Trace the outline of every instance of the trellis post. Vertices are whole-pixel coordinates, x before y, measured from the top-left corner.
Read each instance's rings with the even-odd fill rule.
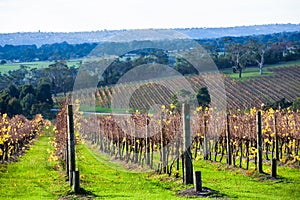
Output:
[[[74,186],[75,193],[78,193],[79,191],[80,186],[79,185],[79,171],[75,171],[75,145],[74,126],[73,111],[73,107],[72,105],[68,105],[67,109],[68,113],[67,117],[68,131],[68,160],[69,178],[70,186]]]
[[[183,104],[182,106],[182,110],[183,128],[183,140],[184,138],[183,144],[183,148],[184,152],[183,157],[184,165],[183,163],[184,169],[183,168],[184,173],[184,184],[193,184],[193,168],[192,163],[191,146],[191,140],[190,121],[190,108],[189,104]]]
[[[262,122],[261,111],[258,111],[257,114],[256,118],[257,126],[257,152],[258,150],[257,155],[257,163],[258,171],[261,173],[263,173],[262,164]]]

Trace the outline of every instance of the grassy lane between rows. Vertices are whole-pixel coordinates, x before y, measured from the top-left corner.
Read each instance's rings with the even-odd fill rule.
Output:
[[[54,166],[58,163],[48,162],[49,155],[48,150],[52,149],[50,142],[52,137],[48,135],[44,135],[37,138],[25,155],[20,158],[18,162],[6,164],[0,164],[0,199],[59,199],[63,200],[68,199],[186,199],[182,197],[175,196],[177,192],[193,186],[184,186],[181,179],[170,178],[166,175],[158,175],[153,172],[139,172],[127,170],[123,165],[118,162],[113,162],[111,157],[95,152],[98,150],[92,149],[86,144],[81,144],[76,146],[77,152],[77,166],[80,171],[81,185],[83,194],[79,195],[75,195],[70,192],[69,184],[65,181],[65,177],[63,173],[54,169]],[[194,162],[194,169],[202,171],[203,186],[215,190],[219,192],[218,197],[226,199],[299,199],[300,195],[300,173],[299,169],[284,167],[278,167],[279,179],[273,180],[264,175],[256,174],[253,170],[247,171],[231,167],[220,163],[199,160]]]
[[[178,199],[183,199],[185,198],[175,196],[177,192],[193,186],[184,186],[181,179],[170,178],[165,175],[157,175],[154,173],[143,173],[131,172],[127,170],[119,163],[112,162],[110,157],[95,152],[85,145],[81,145],[77,147],[79,151],[78,164],[81,175],[81,186],[86,190],[90,192],[92,197],[96,199]],[[258,174],[252,169],[248,171],[219,163],[207,161],[199,160],[194,162],[194,169],[202,171],[203,185],[218,192],[214,197],[218,197],[222,199],[284,199],[300,199],[300,173],[299,169],[279,166],[278,169],[279,179],[273,179],[265,174]],[[265,171],[269,171],[269,167],[265,167]]]
[[[175,195],[177,190],[184,188],[184,186],[180,184],[182,180],[168,181],[160,181],[167,177],[161,176],[156,176],[154,172],[136,172],[125,169],[120,163],[111,161],[110,157],[95,152],[85,145],[81,145],[76,148],[80,152],[78,156],[78,166],[81,176],[81,187],[90,194],[90,197],[97,199],[184,199],[178,197]]]
[[[199,160],[194,163],[195,169],[202,171],[203,185],[217,191],[225,196],[230,199],[267,199],[280,200],[278,199],[287,200],[293,200],[300,199],[300,169],[294,168],[279,166],[277,171],[278,173],[278,178],[276,179],[270,177],[270,166],[264,165],[264,170],[268,174],[261,174],[257,173],[254,169],[246,170],[226,165],[220,163],[216,163],[208,161]]]
[[[43,135],[35,139],[34,143],[19,160],[18,162],[6,164],[0,164],[0,199],[46,199],[58,199],[62,195],[69,192],[69,187],[65,180],[64,176],[53,168],[55,163],[48,161],[49,156],[48,149],[52,149],[50,142],[51,137],[48,135]]]

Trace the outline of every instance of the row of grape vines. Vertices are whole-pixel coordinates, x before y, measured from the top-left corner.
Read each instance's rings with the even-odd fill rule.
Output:
[[[30,120],[26,119],[23,115],[17,115],[11,118],[9,118],[5,113],[0,116],[0,162],[8,161],[11,157],[19,155],[26,147],[41,131],[42,126],[44,122],[41,115],[36,115],[34,119]]]
[[[163,106],[161,115],[139,114],[106,116],[92,115],[83,117],[78,114],[74,117],[77,125],[76,130],[80,133],[81,137],[88,141],[98,150],[124,162],[153,169],[170,174],[175,171],[177,175],[183,151],[183,136],[182,117],[180,113],[175,111],[174,104],[169,107]],[[192,156],[194,160],[202,159],[213,160],[219,162],[227,163],[232,159],[232,165],[243,168],[249,169],[249,165],[256,166],[257,158],[257,124],[256,115],[257,111],[254,107],[249,113],[238,111],[225,114],[213,110],[212,108],[206,109],[198,107],[191,116],[191,133],[192,141],[191,146]],[[289,109],[280,111],[271,109],[267,111],[262,111],[262,147],[264,163],[272,159],[276,159],[282,164],[291,164],[300,165],[300,111],[294,112]],[[66,110],[63,109],[58,115],[57,124],[57,146],[60,150],[57,151],[57,155],[63,160],[66,146]]]

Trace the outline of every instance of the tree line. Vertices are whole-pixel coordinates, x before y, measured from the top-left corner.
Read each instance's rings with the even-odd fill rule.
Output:
[[[272,64],[300,59],[300,32],[296,32],[288,33],[282,32],[284,33],[279,33],[268,35],[249,36],[243,37],[226,37],[210,40],[200,40],[198,41],[203,47],[207,49],[218,68],[233,68],[233,72],[239,72],[239,76],[241,77],[243,69],[250,66],[258,66],[261,75],[263,72],[263,66],[266,64]]]
[[[38,83],[41,79],[46,79],[50,83],[51,87],[51,91],[55,96],[60,93],[64,93],[65,94],[72,89],[75,78],[77,74],[77,69],[74,67],[68,67],[66,61],[67,60],[59,60],[50,65],[46,68],[37,68],[29,69],[29,67],[25,65],[21,65],[19,69],[10,71],[5,74],[0,74],[0,89],[3,89],[7,87],[11,84],[18,86],[24,85],[28,84],[37,87]]]
[[[51,111],[54,105],[52,97],[61,94],[65,94],[73,89],[74,82],[78,71],[73,67],[69,68],[66,64],[65,59],[60,61],[56,61],[47,68],[33,69],[29,70],[26,66],[23,66],[17,70],[11,71],[7,74],[0,74],[0,113],[6,113],[10,117],[18,114],[22,114],[30,119],[36,114],[42,114],[44,118],[50,119],[54,117],[53,113]]]
[[[41,61],[53,61],[57,60],[68,59],[81,58],[89,54],[91,50],[95,48],[97,44],[95,43],[71,44],[66,43],[68,42],[61,42],[63,43],[45,44],[39,47],[35,45],[8,45],[0,46],[0,58],[2,64],[8,61],[18,60],[20,62],[29,62],[38,60]]]
[[[43,79],[39,81],[37,88],[32,85],[24,85],[17,87],[12,84],[7,88],[0,91],[0,113],[6,113],[10,117],[19,114],[23,114],[26,118],[31,119],[37,114],[41,114],[46,118],[50,119],[54,117],[53,113],[50,111],[53,106],[53,103],[51,91],[51,85],[47,80]]]

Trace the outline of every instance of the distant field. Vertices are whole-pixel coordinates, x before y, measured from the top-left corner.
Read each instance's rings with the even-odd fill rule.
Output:
[[[0,65],[0,73],[4,74],[9,72],[10,71],[16,70],[20,69],[20,66],[23,65],[29,67],[30,69],[35,68],[47,68],[49,65],[54,63],[54,61],[37,61],[35,62],[27,62],[13,63],[9,63],[2,65]],[[80,63],[80,60],[68,60],[67,63],[68,67],[75,66],[75,67],[79,67]]]
[[[239,76],[238,72],[233,74],[232,69],[229,69],[219,70],[231,78],[238,79],[236,80],[242,81],[246,80],[250,78],[256,78],[261,77],[270,76],[274,75],[274,71],[273,73],[270,69],[281,67],[300,66],[300,60],[296,60],[298,61],[293,61],[281,63],[270,65],[265,65],[263,69],[263,73],[261,76],[259,73],[259,68],[257,67],[251,67],[243,69],[242,78],[237,77]]]

